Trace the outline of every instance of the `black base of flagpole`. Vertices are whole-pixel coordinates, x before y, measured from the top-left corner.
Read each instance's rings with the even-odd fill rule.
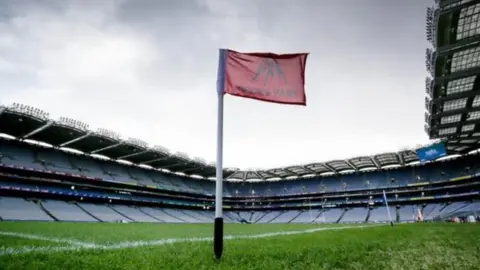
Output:
[[[394,224],[393,221],[392,223],[391,221],[390,224],[393,228]]]
[[[223,227],[224,223],[223,222],[223,218],[219,217],[216,217],[214,223],[214,251],[216,259],[220,259],[222,257],[223,251]]]

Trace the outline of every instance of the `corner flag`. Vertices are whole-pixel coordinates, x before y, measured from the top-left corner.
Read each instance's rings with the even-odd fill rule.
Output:
[[[385,190],[381,191],[383,192],[383,197],[385,205],[387,212],[387,213],[391,226],[393,226],[393,222],[390,212],[389,205],[388,207],[388,202]]]
[[[219,49],[219,61],[217,77],[218,110],[217,117],[217,152],[216,175],[215,211],[214,234],[214,252],[217,259],[221,258],[223,251],[223,97],[225,93],[230,95],[276,103],[284,104],[301,105],[306,106],[305,83],[305,70],[308,53],[286,54],[262,53],[242,53],[231,50],[223,49]]]

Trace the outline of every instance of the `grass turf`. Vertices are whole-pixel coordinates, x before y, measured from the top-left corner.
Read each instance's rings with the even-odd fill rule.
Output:
[[[288,231],[299,231],[317,228],[337,229],[300,234],[278,236],[256,239],[234,239],[225,241],[224,257],[219,263],[213,259],[212,245],[210,241],[177,243],[162,245],[112,249],[106,250],[82,249],[66,251],[55,251],[0,255],[0,269],[233,269],[237,270],[244,269],[480,269],[480,226],[475,224],[412,224],[363,228],[338,229],[340,225],[302,225],[284,224],[250,225],[226,224],[225,235],[252,235]],[[136,241],[147,241],[170,238],[211,237],[213,229],[211,224],[133,224],[0,222],[0,232],[12,232],[50,237],[57,239],[67,239],[105,245]],[[64,247],[66,244],[0,235],[0,251],[9,248],[13,250],[32,247]]]

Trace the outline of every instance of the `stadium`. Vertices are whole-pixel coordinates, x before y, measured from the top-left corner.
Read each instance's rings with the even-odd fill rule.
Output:
[[[105,129],[91,130],[88,124],[69,118],[52,119],[49,113],[41,109],[18,103],[0,106],[0,269],[93,269],[172,269],[408,269],[479,269],[478,249],[480,212],[480,158],[480,129],[476,126],[480,121],[479,73],[480,5],[479,1],[443,0],[427,10],[427,39],[434,46],[426,52],[426,67],[431,76],[426,79],[425,116],[425,130],[433,143],[402,151],[263,170],[224,169],[223,196],[225,229],[225,256],[220,263],[213,259],[211,246],[215,213],[215,164],[158,146],[152,146],[140,139],[123,137],[116,132]]]

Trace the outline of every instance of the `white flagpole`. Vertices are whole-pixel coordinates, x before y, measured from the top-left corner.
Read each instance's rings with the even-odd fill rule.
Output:
[[[224,90],[225,76],[224,72],[225,68],[225,63],[226,51],[221,49],[219,53],[219,62],[217,84],[218,105],[217,120],[217,142],[216,165],[216,181],[215,204],[214,238],[214,252],[217,259],[222,258],[223,248],[223,177],[223,120]]]

